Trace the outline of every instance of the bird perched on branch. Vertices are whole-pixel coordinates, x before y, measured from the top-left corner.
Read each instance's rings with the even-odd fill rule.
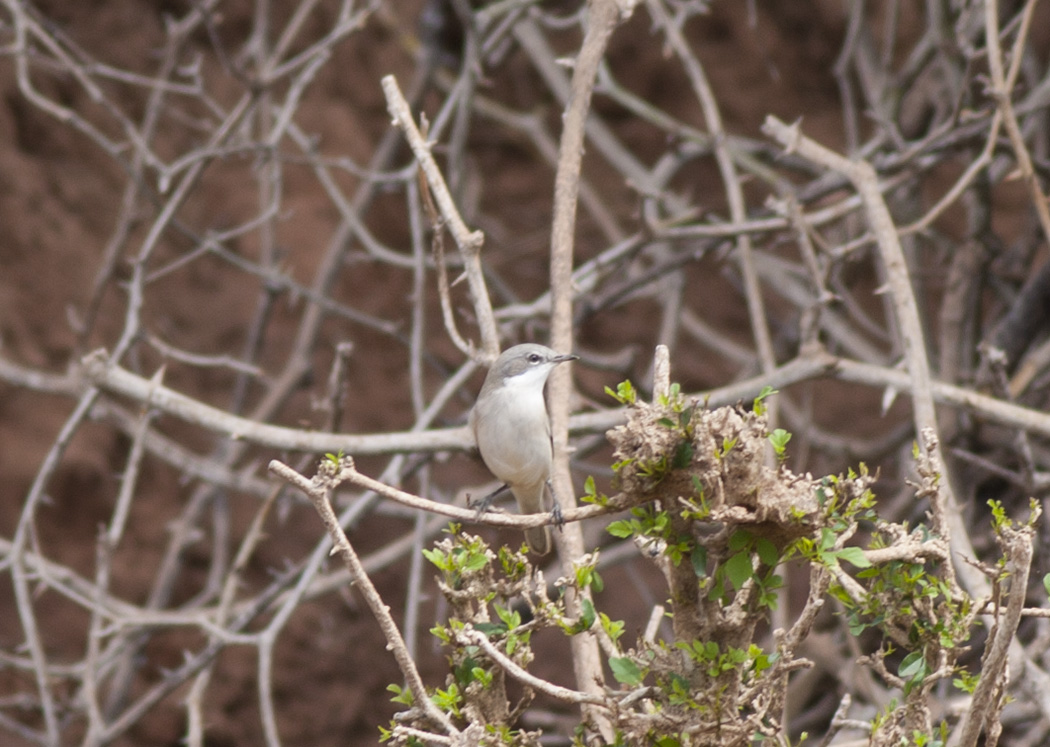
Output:
[[[576,359],[575,355],[559,354],[547,347],[536,344],[522,344],[510,348],[501,354],[490,368],[469,418],[469,423],[484,463],[497,479],[505,483],[480,503],[483,507],[506,488],[512,492],[522,513],[539,513],[545,510],[545,490],[549,489],[553,458],[553,450],[549,416],[543,391],[549,374],[558,364]],[[550,552],[551,542],[549,527],[542,526],[525,530],[525,540],[532,552],[542,555]]]

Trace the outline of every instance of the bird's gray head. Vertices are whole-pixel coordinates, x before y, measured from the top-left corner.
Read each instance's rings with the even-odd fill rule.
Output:
[[[578,356],[567,354],[559,354],[543,345],[528,343],[511,347],[500,355],[490,369],[486,378],[485,387],[490,388],[501,386],[531,388],[542,388],[550,372],[557,364],[578,358]]]

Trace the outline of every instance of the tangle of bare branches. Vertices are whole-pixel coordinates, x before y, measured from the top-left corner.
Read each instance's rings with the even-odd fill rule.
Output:
[[[139,3],[2,0],[0,7],[1,120],[0,383],[0,742],[16,744],[374,744],[382,727],[393,742],[557,744],[675,737],[681,744],[796,743],[803,731],[827,744],[891,744],[918,731],[953,744],[1044,744],[1050,732],[1050,624],[1045,499],[1050,488],[1050,338],[1045,260],[1050,224],[1050,84],[1045,7],[1038,3],[742,3],[690,0],[471,3],[464,0]],[[548,393],[561,515],[557,558],[540,567],[505,544],[555,517],[473,509],[469,500],[493,490],[464,422],[486,366],[509,344],[534,340],[581,358],[552,374]],[[878,623],[873,611],[905,582],[903,567],[933,590]],[[761,495],[732,499],[733,460],[746,453]],[[754,669],[712,674],[710,642]],[[854,513],[811,503],[833,484]],[[470,556],[478,566],[457,577],[442,561]],[[547,628],[568,633],[569,647],[545,639]],[[664,699],[671,682],[694,700]]]

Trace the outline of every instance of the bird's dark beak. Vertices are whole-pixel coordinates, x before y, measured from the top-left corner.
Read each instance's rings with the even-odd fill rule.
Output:
[[[579,356],[571,354],[561,354],[563,355],[558,355],[553,358],[551,362],[558,363],[566,362],[579,359]]]

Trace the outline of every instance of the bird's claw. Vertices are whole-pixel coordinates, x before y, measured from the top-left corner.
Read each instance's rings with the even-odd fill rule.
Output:
[[[561,508],[554,490],[552,480],[548,478],[546,481],[546,486],[550,494],[552,501],[553,507],[550,513],[550,517],[553,524],[559,531],[562,531],[565,522]]]
[[[476,518],[479,519],[485,513],[491,510],[492,505],[496,497],[509,487],[505,483],[478,501],[473,502],[468,498],[468,507],[474,508],[476,512]]]
[[[491,507],[492,499],[491,496],[469,504],[467,505],[475,510],[475,519],[479,521],[483,514],[487,512]]]
[[[553,525],[561,532],[565,523],[562,510],[559,504],[555,503],[550,513],[550,515]]]

